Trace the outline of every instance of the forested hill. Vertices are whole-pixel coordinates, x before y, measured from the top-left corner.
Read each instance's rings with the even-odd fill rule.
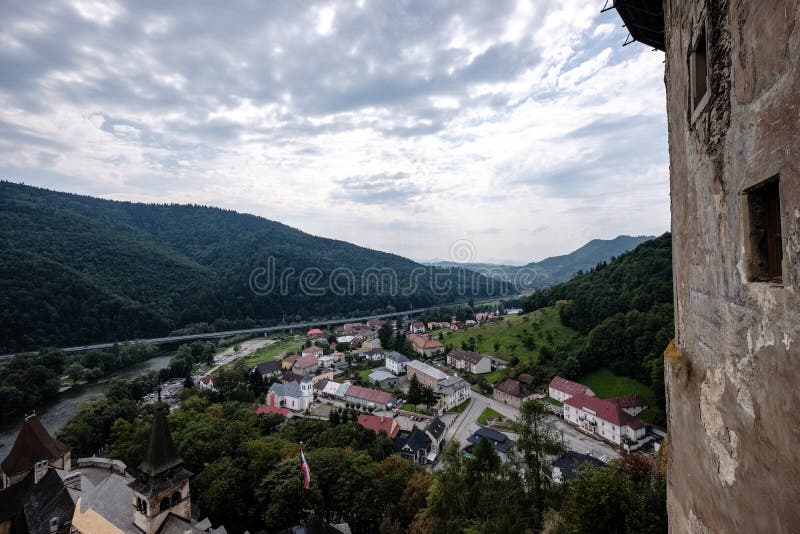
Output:
[[[421,307],[462,298],[489,296],[504,289],[499,283],[487,288],[485,278],[426,267],[423,274],[413,274],[423,267],[406,258],[308,234],[276,222],[223,209],[186,205],[157,205],[113,201],[58,192],[2,181],[0,185],[0,353],[32,349],[46,345],[57,346],[165,335],[177,329],[192,331],[254,326],[283,320],[308,319]],[[284,290],[278,285],[266,295],[258,295],[249,287],[253,269],[269,267],[272,257],[278,277],[285,269],[295,269]],[[364,279],[365,270],[391,268],[397,275],[395,288],[384,278],[383,291],[377,291],[375,277]],[[339,296],[327,288],[332,270],[339,268],[351,270],[353,277],[338,277]],[[306,288],[326,288],[320,297],[302,290],[298,277],[305,268],[317,268],[304,283]],[[445,287],[446,277],[453,281],[450,291],[433,290],[431,273],[440,273],[436,286]],[[409,297],[400,292],[414,283],[417,287]],[[261,285],[270,278],[267,272],[257,279]]]
[[[617,373],[636,378],[652,386],[657,395],[663,399],[663,351],[674,335],[671,248],[671,235],[667,233],[657,238],[646,242],[608,263],[600,263],[589,271],[566,282],[532,294],[524,303],[524,311],[531,311],[547,306],[556,305],[563,323],[586,335],[585,344],[561,367],[564,374],[577,376],[602,367],[607,367]]]

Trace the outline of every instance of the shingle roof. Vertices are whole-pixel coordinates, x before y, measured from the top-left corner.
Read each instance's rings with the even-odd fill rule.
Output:
[[[560,457],[553,461],[552,465],[559,468],[563,479],[575,479],[583,467],[604,467],[606,464],[594,457],[572,451],[568,451]],[[589,466],[585,465],[588,461]]]
[[[378,416],[365,414],[361,414],[358,418],[358,424],[378,434],[382,431],[386,433],[388,437],[394,439],[397,435],[400,429],[399,424],[391,417]]]
[[[493,388],[514,397],[522,399],[528,397],[533,394],[530,389],[523,383],[518,380],[507,379]]]
[[[614,397],[608,400],[623,409],[636,407],[643,406],[647,406],[647,402],[642,396],[638,395],[631,395],[627,396]]]
[[[593,411],[598,418],[611,423],[617,426],[628,426],[633,429],[643,428],[645,426],[643,422],[627,413],[611,401],[597,398],[582,394],[577,394],[564,401],[564,404],[581,409],[587,408]]]
[[[66,524],[71,523],[75,505],[68,491],[64,486],[61,478],[54,469],[49,469],[40,481],[32,486],[29,493],[23,500],[22,507],[28,534],[50,534],[50,518],[58,518],[58,532],[70,532]],[[124,504],[129,508],[129,501]]]
[[[168,470],[181,464],[182,460],[178,456],[177,451],[166,420],[165,413],[166,407],[158,406],[154,414],[148,447],[146,452],[144,461],[139,465],[138,469],[144,473],[152,477],[168,471]]]
[[[571,395],[580,394],[585,394],[588,390],[587,386],[577,383],[559,376],[555,376],[550,382],[549,386],[557,390]]]
[[[396,379],[395,375],[387,371],[381,370],[376,370],[369,374],[369,379],[378,382],[389,379]]]
[[[324,352],[323,351],[323,349],[319,347],[315,346],[311,346],[304,349],[303,349],[302,353],[305,355],[311,354],[311,355]]]
[[[491,428],[483,427],[479,427],[472,435],[467,438],[468,443],[475,445],[483,438],[485,438],[489,440],[497,451],[505,454],[509,449],[515,445],[514,441],[504,434]]]
[[[311,353],[300,358],[295,361],[294,363],[298,368],[303,369],[319,365],[318,364],[318,360],[315,354]]]
[[[387,351],[386,354],[386,359],[394,361],[400,363],[404,363],[410,360],[404,355],[398,352],[394,351]]]
[[[433,417],[435,418],[431,419],[425,429],[429,433],[438,441],[443,435],[446,429],[445,423],[438,417]]]
[[[256,366],[256,371],[263,376],[278,373],[281,369],[281,362],[276,360],[266,362],[262,363]]]
[[[347,389],[346,396],[353,397],[371,402],[382,404],[387,404],[391,401],[393,396],[389,393],[359,386],[352,385]]]
[[[402,438],[395,440],[395,450],[399,451],[407,446],[411,451],[415,453],[421,449],[429,450],[432,444],[429,436],[424,431],[417,429],[404,438]]]
[[[461,349],[452,349],[447,356],[452,359],[464,361],[470,363],[474,365],[479,363],[484,357],[483,355],[475,352]]]
[[[25,420],[9,453],[0,465],[5,475],[14,475],[32,469],[37,461],[48,460],[53,460],[62,456],[68,451],[69,447],[52,437],[42,424],[37,416],[32,416]]]

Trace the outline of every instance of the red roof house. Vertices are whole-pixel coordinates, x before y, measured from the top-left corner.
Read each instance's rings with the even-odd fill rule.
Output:
[[[549,385],[549,396],[554,399],[563,402],[572,396],[579,394],[581,394],[594,397],[595,395],[591,389],[584,385],[572,381],[556,375],[551,381]]]
[[[290,412],[289,409],[277,407],[266,405],[258,405],[256,408],[256,415],[267,414],[276,414],[280,415],[284,417],[289,417]]]
[[[381,416],[377,416],[365,414],[361,414],[358,418],[358,424],[367,429],[374,431],[377,435],[382,431],[386,433],[388,437],[394,439],[397,435],[400,429],[399,425],[394,418]]]

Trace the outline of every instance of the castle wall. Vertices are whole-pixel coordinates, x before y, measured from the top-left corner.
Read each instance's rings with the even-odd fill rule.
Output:
[[[665,364],[670,440],[668,475],[668,505],[670,528],[672,533],[796,532],[800,521],[800,298],[800,8],[798,0],[711,0],[707,1],[665,0],[667,98],[669,129],[676,337],[676,349],[667,351]],[[774,176],[779,178],[782,263],[782,283],[756,281],[759,252],[753,228],[758,226],[748,190]],[[709,82],[705,103],[692,110],[689,53],[704,24],[706,29]]]

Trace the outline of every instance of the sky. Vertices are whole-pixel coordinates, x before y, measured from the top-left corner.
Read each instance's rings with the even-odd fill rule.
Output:
[[[627,34],[616,12],[601,13],[602,0],[455,1],[169,1],[3,1],[0,5],[0,179],[111,199],[212,205],[263,216],[312,233],[414,258],[524,263],[571,251],[593,238],[664,233],[669,227],[669,190],[663,54],[638,44],[622,47]]]

